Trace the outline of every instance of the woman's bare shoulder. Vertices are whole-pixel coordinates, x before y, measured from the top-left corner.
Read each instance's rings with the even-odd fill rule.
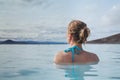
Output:
[[[99,61],[99,59],[97,55],[97,54],[89,52],[91,56],[94,60],[95,61]]]
[[[55,55],[54,60],[54,62],[57,64],[63,63],[64,59],[63,61],[64,53],[64,51],[60,51]]]
[[[89,57],[95,61],[99,61],[99,59],[97,55],[97,54],[91,52],[85,51],[83,52],[89,56]]]
[[[57,64],[64,64],[71,63],[72,62],[72,58],[70,57],[72,56],[71,53],[72,52],[67,52],[67,53],[63,51],[59,51],[55,56],[54,58],[54,62]]]

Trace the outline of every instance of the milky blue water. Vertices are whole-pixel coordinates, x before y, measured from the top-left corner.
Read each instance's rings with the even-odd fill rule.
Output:
[[[61,50],[63,50],[69,47],[68,45],[0,45],[0,80],[120,80],[120,45],[118,44],[86,44],[84,47],[84,49],[97,54],[99,56],[100,60],[101,61],[97,64],[75,65],[55,65],[53,62],[53,58],[56,53]]]

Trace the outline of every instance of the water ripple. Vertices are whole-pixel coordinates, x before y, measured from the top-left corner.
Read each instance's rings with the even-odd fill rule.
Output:
[[[111,58],[114,59],[120,59],[120,58]]]
[[[21,76],[28,76],[39,72],[37,70],[27,69],[22,69],[24,70],[20,70],[17,72],[5,72],[2,74],[0,76],[5,78],[9,78]]]
[[[119,79],[120,80],[120,77],[109,77],[112,79]]]
[[[84,74],[84,76],[99,76],[96,74]]]

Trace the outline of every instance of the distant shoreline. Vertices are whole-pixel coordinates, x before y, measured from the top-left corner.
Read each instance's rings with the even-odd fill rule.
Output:
[[[6,40],[4,41],[0,41],[0,44],[68,44],[65,42],[59,42],[47,41],[41,41],[43,42],[39,41],[18,41],[10,40]]]
[[[87,41],[87,44],[120,44],[120,33],[113,35],[103,38],[89,41]],[[59,42],[55,41],[57,42],[53,41],[42,41],[44,42],[38,41],[21,41],[9,40],[9,39],[4,41],[0,41],[0,44],[67,44],[67,42]]]

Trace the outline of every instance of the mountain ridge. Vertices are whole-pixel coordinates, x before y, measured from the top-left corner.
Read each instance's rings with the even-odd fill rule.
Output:
[[[88,41],[87,43],[102,44],[120,44],[120,33],[119,33],[117,34],[116,34],[106,37],[94,40]]]

